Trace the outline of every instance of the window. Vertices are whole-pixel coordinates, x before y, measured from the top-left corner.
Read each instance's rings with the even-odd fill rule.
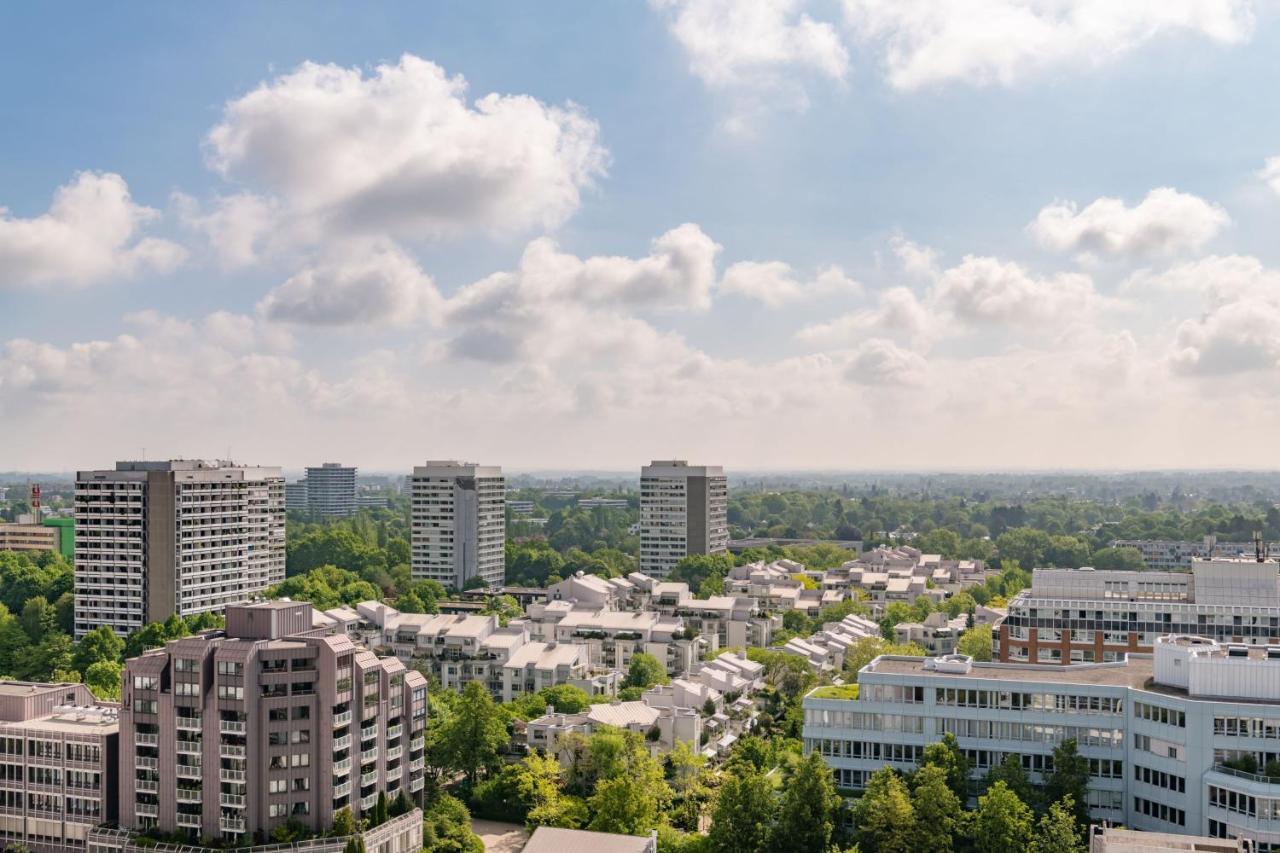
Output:
[[[268,720],[271,722],[280,722],[287,721],[288,717],[288,709],[282,708],[277,708],[268,710]]]
[[[290,739],[291,743],[295,744],[310,743],[310,729],[300,729],[292,731]]]
[[[292,790],[296,792],[301,791],[306,791],[310,789],[310,781],[309,777],[298,777],[293,779]]]
[[[299,753],[291,755],[291,766],[296,768],[299,767],[306,767],[310,765],[310,757],[309,753]]]
[[[295,706],[292,710],[292,719],[297,720],[305,720],[310,719],[310,706],[302,705],[304,706]]]
[[[241,686],[235,686],[219,684],[217,688],[217,694],[219,699],[243,700],[244,696],[244,688]]]
[[[287,780],[281,779],[274,779],[269,781],[269,792],[273,794],[287,793]]]
[[[284,803],[271,803],[269,806],[269,817],[285,817],[288,811],[288,806]]]
[[[197,669],[197,661],[193,659],[183,658],[175,658],[173,661],[175,672],[195,672]]]
[[[224,660],[217,663],[217,670],[219,675],[236,676],[243,676],[243,663],[236,661],[226,661]]]
[[[140,690],[153,690],[157,689],[159,682],[158,678],[151,676],[135,676],[134,681],[134,688]]]

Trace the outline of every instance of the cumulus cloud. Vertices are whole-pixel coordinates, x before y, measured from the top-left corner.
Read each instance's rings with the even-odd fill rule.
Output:
[[[881,52],[887,78],[894,88],[909,90],[951,81],[982,85],[1015,85],[1029,75],[1051,68],[1097,65],[1134,50],[1156,37],[1181,34],[1228,45],[1246,40],[1255,26],[1252,0],[983,0],[844,0],[846,22],[854,38]]]
[[[1152,189],[1138,205],[1130,207],[1118,198],[1099,198],[1081,210],[1072,202],[1059,201],[1042,209],[1027,229],[1042,246],[1053,251],[1132,258],[1166,255],[1199,249],[1230,223],[1230,217],[1220,206],[1171,188]]]
[[[921,342],[935,330],[935,321],[930,311],[909,288],[896,287],[882,292],[876,306],[846,314],[829,321],[805,326],[797,334],[798,339],[808,344],[821,346],[846,347],[861,338],[870,335],[885,337],[902,337]]]
[[[715,280],[715,259],[721,248],[694,224],[684,224],[654,239],[647,257],[596,256],[583,259],[560,251],[554,242],[543,237],[528,244],[517,270],[492,274],[457,291],[444,306],[448,327],[456,333],[448,347],[453,354],[482,361],[508,362],[521,358],[545,359],[556,353],[596,353],[605,358],[660,349],[662,335],[630,312],[639,311],[707,310]]]
[[[1267,268],[1258,258],[1238,255],[1222,256],[1214,255],[1159,270],[1147,269],[1138,270],[1122,283],[1122,291],[1139,293],[1188,293],[1205,295],[1211,306],[1221,305],[1244,298],[1280,299],[1280,271]]]
[[[1263,169],[1259,173],[1259,178],[1265,182],[1275,193],[1280,194],[1280,156],[1274,156],[1266,159]]]
[[[770,307],[778,307],[786,303],[835,294],[856,294],[861,292],[862,286],[837,266],[825,267],[809,282],[798,279],[790,265],[780,261],[758,262],[743,261],[732,264],[726,271],[719,285],[719,293],[733,294],[761,302]]]
[[[880,386],[916,386],[924,383],[927,371],[927,364],[924,358],[916,353],[901,347],[889,340],[881,338],[871,338],[859,345],[853,352],[844,374],[848,380],[857,384]]]
[[[729,120],[730,129],[745,130],[751,115],[771,104],[783,105],[802,112],[809,102],[802,82],[805,75],[842,81],[849,68],[849,54],[834,25],[816,20],[802,11],[804,0],[651,0],[651,5],[663,12],[671,33],[689,57],[690,71],[712,89],[731,91],[735,97],[735,115]]]
[[[190,195],[174,193],[173,201],[181,222],[189,229],[203,236],[224,268],[234,269],[248,266],[258,262],[286,237],[280,230],[280,205],[275,200],[247,192],[215,197],[206,207]]]
[[[116,173],[79,172],[71,182],[56,189],[49,211],[31,219],[14,218],[6,208],[0,206],[0,287],[58,283],[83,285],[150,272],[166,273],[184,262],[188,253],[178,244],[141,233],[160,216],[157,210],[133,202],[125,180]]]
[[[897,234],[891,241],[891,247],[904,271],[911,276],[925,278],[935,278],[939,271],[936,251],[932,248],[915,243]]]
[[[550,106],[528,96],[489,94],[469,103],[466,81],[421,58],[406,54],[397,63],[380,65],[368,76],[358,69],[308,62],[225,104],[222,119],[205,139],[208,164],[218,173],[251,189],[219,202],[212,214],[204,214],[206,228],[234,260],[252,257],[262,229],[256,220],[275,213],[274,230],[299,242],[318,241],[330,235],[379,235],[408,240],[423,240],[474,232],[496,233],[557,226],[577,210],[583,190],[604,173],[608,157],[595,122],[577,105]],[[237,212],[249,210],[255,221],[246,225]]]
[[[1018,264],[991,257],[966,256],[960,264],[943,272],[938,279],[932,295],[938,305],[950,311],[957,319],[977,325],[1006,325],[1014,327],[1067,322],[1093,306],[1098,298],[1091,280],[1086,274],[1062,273],[1043,278],[1034,277]]]
[[[362,325],[407,325],[437,318],[442,301],[433,281],[401,248],[387,241],[355,241],[331,247],[318,261],[296,273],[268,294],[257,307],[269,319],[318,326]]]

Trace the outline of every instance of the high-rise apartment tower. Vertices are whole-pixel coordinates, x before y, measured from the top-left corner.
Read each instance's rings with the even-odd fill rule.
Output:
[[[474,578],[480,578],[487,585],[502,584],[505,574],[505,481],[500,467],[450,461],[430,461],[414,468],[411,479],[411,516],[412,574],[415,579],[432,579],[454,589],[462,589]]]
[[[727,501],[727,480],[721,466],[692,466],[685,460],[652,461],[641,470],[640,530],[640,571],[654,577],[665,577],[681,559],[692,554],[710,554],[726,552],[728,544]]]
[[[343,466],[338,463],[324,463],[321,467],[306,467],[306,486],[307,504],[309,512],[320,518],[337,518],[348,517],[354,514],[357,505],[356,494],[356,468]]]

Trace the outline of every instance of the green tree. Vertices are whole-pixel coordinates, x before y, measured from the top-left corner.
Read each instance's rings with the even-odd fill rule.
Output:
[[[974,850],[978,853],[1023,853],[1031,840],[1033,815],[1031,809],[1024,803],[1002,782],[998,782],[980,798],[972,820]]]
[[[778,812],[778,803],[768,779],[759,770],[743,769],[725,778],[716,798],[709,835],[709,849],[715,853],[765,853],[770,847],[774,823]]]
[[[29,600],[23,605],[21,621],[33,643],[38,643],[51,633],[57,631],[57,609],[42,595]]]
[[[1086,846],[1083,832],[1074,815],[1074,802],[1069,797],[1061,801],[1053,803],[1037,824],[1030,848],[1030,853],[1084,853]]]
[[[988,789],[997,782],[1002,782],[1023,802],[1035,809],[1039,798],[1022,763],[1021,755],[1011,753],[1006,755],[1000,764],[992,768],[986,779]]]
[[[86,633],[76,645],[73,661],[74,666],[83,673],[87,673],[92,665],[99,662],[108,662],[119,663],[124,649],[124,641],[107,626],[99,626]]]
[[[1089,815],[1087,803],[1087,793],[1089,778],[1089,769],[1088,760],[1079,754],[1075,739],[1067,739],[1053,749],[1053,769],[1045,783],[1045,802],[1050,803],[1071,801],[1074,816],[1078,825],[1083,829],[1089,825]]]
[[[622,683],[622,687],[635,687],[646,689],[656,684],[667,684],[670,679],[663,664],[652,654],[641,652],[633,655],[630,662],[627,673]]]
[[[854,804],[853,813],[858,832],[859,848],[864,853],[913,853],[919,833],[915,811],[903,779],[891,768],[885,767],[872,774],[862,795]]]
[[[483,841],[471,830],[470,814],[462,801],[450,795],[441,793],[436,795],[424,810],[423,827],[423,849],[437,853],[485,853]]]
[[[339,836],[348,836],[353,834],[356,829],[353,814],[350,807],[344,807],[334,813],[333,824],[333,834]]]
[[[371,817],[371,826],[378,826],[386,822],[389,818],[389,808],[386,796],[385,791],[379,791]]]
[[[600,780],[588,802],[591,818],[588,828],[595,831],[632,835],[646,834],[662,823],[662,816],[671,798],[671,792],[665,782],[661,768],[638,736],[631,732],[621,733],[623,748],[606,770],[600,770]],[[592,760],[596,761],[596,753],[593,749]]]
[[[932,851],[932,853],[949,853],[954,849],[955,839],[961,828],[964,817],[963,805],[949,785],[945,771],[939,766],[927,765],[920,768],[913,776],[911,802],[916,821],[915,849]]]
[[[1106,547],[1093,552],[1089,559],[1092,566],[1099,570],[1117,570],[1140,571],[1147,567],[1141,553],[1137,549],[1129,547],[1118,548],[1112,547]]]
[[[100,660],[89,665],[83,672],[83,682],[94,694],[97,698],[107,700],[119,700],[121,696],[123,667],[118,661]]]
[[[842,801],[836,792],[831,771],[818,753],[811,753],[791,774],[783,794],[773,838],[773,849],[779,853],[825,853],[831,842]]]
[[[456,711],[444,721],[439,734],[439,755],[445,766],[465,774],[470,785],[474,786],[480,773],[497,765],[499,747],[507,740],[506,727],[501,714],[484,685],[477,681],[471,681],[463,689]]]
[[[988,662],[992,660],[993,653],[992,642],[992,632],[990,626],[975,625],[964,632],[957,641],[957,652],[970,656],[976,661]]]
[[[942,739],[926,746],[922,754],[921,766],[937,766],[945,774],[947,786],[952,790],[961,803],[966,803],[969,795],[969,781],[970,766],[953,733],[947,732]]]

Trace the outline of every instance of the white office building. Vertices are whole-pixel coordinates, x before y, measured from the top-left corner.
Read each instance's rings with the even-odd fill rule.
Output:
[[[505,481],[500,467],[450,461],[429,461],[423,466],[415,467],[411,478],[411,570],[414,578],[435,580],[450,588],[463,589],[471,579],[480,578],[487,585],[501,585],[505,574]]]
[[[309,512],[319,518],[342,518],[352,516],[357,508],[356,485],[357,468],[345,466],[338,463],[324,463],[320,467],[306,467],[306,497]]]
[[[653,461],[641,470],[640,529],[640,571],[654,577],[665,577],[683,557],[693,554],[713,554],[727,551],[728,541],[727,504],[727,480],[721,466],[692,466],[685,460]]]
[[[1059,666],[975,662],[961,655],[933,658],[879,657],[860,671],[858,699],[824,698],[820,687],[805,698],[805,748],[823,754],[842,788],[861,789],[874,771],[886,765],[908,770],[920,760],[924,747],[951,732],[972,763],[976,781],[1011,754],[1019,756],[1034,781],[1052,771],[1052,748],[1072,738],[1090,766],[1088,803],[1094,818],[1142,830],[1253,840],[1258,851],[1280,851],[1280,775],[1265,776],[1268,763],[1280,760],[1280,648],[1218,643],[1205,638],[1170,634],[1156,639],[1153,654],[1133,654],[1118,662]],[[1256,764],[1256,773],[1239,769]]]
[[[245,467],[226,462],[173,460],[118,462],[114,470],[78,471],[75,489],[75,630],[77,637],[102,624],[124,635],[150,622],[209,611],[220,612],[229,604],[241,603],[285,578],[285,513],[284,480],[280,468]]]

